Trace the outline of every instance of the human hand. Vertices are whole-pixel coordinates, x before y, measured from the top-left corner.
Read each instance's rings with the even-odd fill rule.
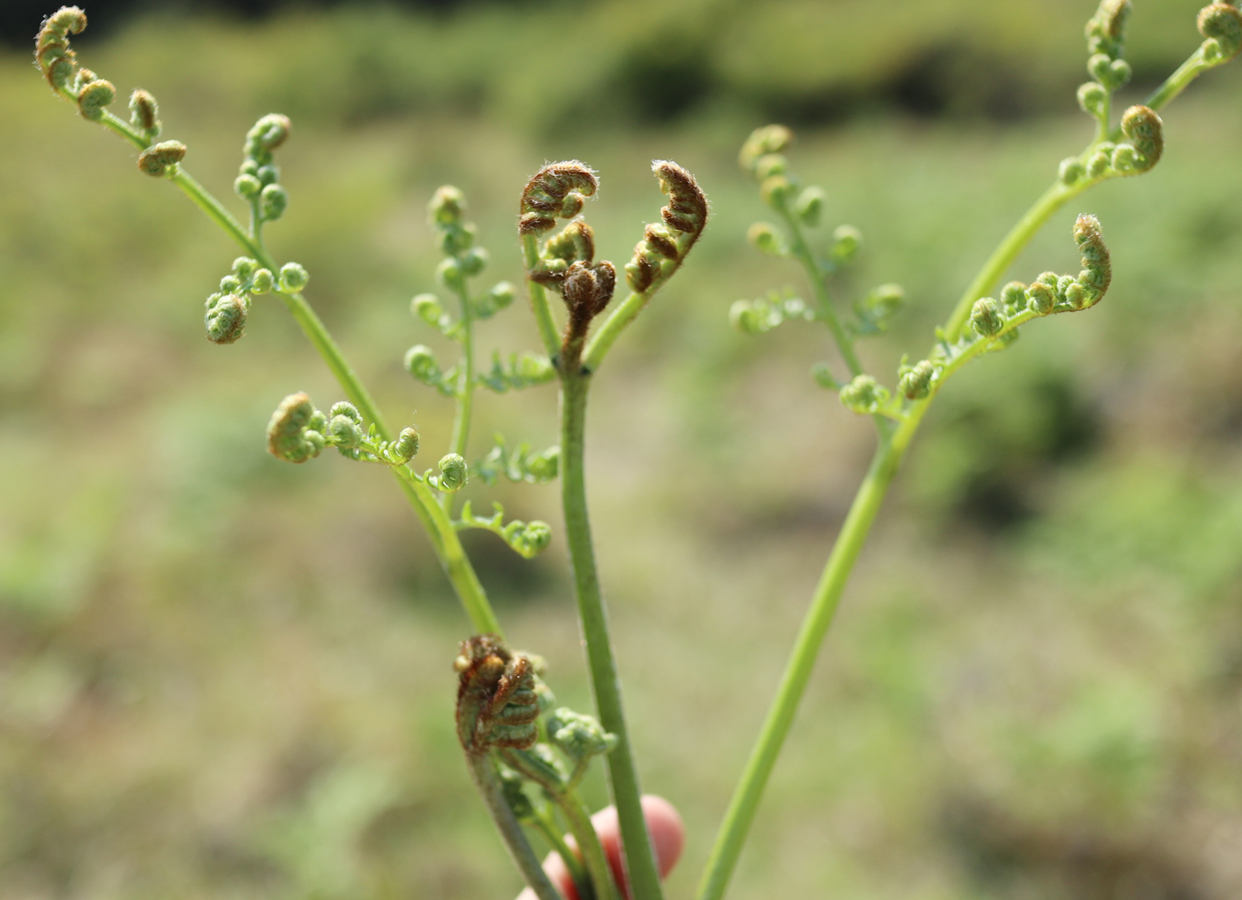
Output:
[[[661,878],[665,877],[679,859],[684,845],[685,831],[681,817],[673,806],[661,797],[653,795],[644,795],[641,800],[647,826],[650,833]],[[615,807],[609,807],[592,815],[592,821],[617,883],[623,886],[625,898],[629,900],[629,891],[623,877],[619,824]],[[567,900],[580,900],[568,871],[559,854],[552,853],[545,859],[544,868],[550,878]],[[537,900],[534,892],[528,887],[516,900]],[[574,848],[573,837],[567,837],[567,842]]]

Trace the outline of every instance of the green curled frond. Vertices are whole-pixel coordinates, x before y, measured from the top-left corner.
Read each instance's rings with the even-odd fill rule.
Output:
[[[404,357],[404,368],[417,380],[435,389],[442,395],[448,397],[455,396],[457,391],[456,381],[457,371],[455,366],[446,371],[441,369],[431,348],[420,344],[409,348]]]
[[[107,80],[95,78],[82,86],[77,96],[77,103],[80,115],[90,121],[98,121],[102,118],[107,107],[115,100],[116,94],[115,87]]]
[[[548,238],[540,249],[538,264],[528,272],[528,278],[533,282],[560,290],[571,266],[577,262],[588,264],[595,259],[595,243],[593,230],[585,221],[575,220],[566,225],[559,233]]]
[[[150,146],[140,154],[137,165],[140,171],[153,177],[161,177],[183,160],[187,152],[187,147],[179,141],[166,141]]]
[[[739,154],[739,163],[744,170],[753,173],[759,159],[767,155],[784,153],[793,142],[793,132],[785,126],[773,124],[756,129],[748,137],[744,143]]]
[[[1233,59],[1242,47],[1242,11],[1230,3],[1217,2],[1205,7],[1200,11],[1197,21],[1198,29],[1205,39],[1201,46],[1201,50],[1204,60],[1211,65],[1218,65]]]
[[[456,708],[457,735],[464,751],[471,755],[480,755],[499,748],[528,749],[538,740],[539,701],[534,666],[528,656],[510,651],[501,639],[494,635],[476,635],[463,642],[453,666],[459,678]]]
[[[255,161],[259,166],[271,164],[274,150],[284,144],[291,132],[291,120],[285,115],[273,113],[262,116],[247,133],[243,149],[244,155],[247,159]]]
[[[449,453],[440,459],[438,466],[441,474],[433,475],[429,469],[424,477],[431,486],[446,493],[452,493],[462,489],[468,483],[469,475],[469,468],[464,458],[457,453]]]
[[[87,25],[87,18],[83,10],[75,6],[63,7],[43,21],[37,37],[35,55],[37,64],[53,90],[60,92],[68,88],[78,69],[75,51],[70,48],[69,35],[82,33]]]
[[[493,515],[489,518],[478,517],[473,511],[470,501],[466,501],[463,505],[460,520],[454,522],[454,527],[458,529],[475,528],[490,531],[500,537],[512,549],[524,558],[530,559],[542,552],[551,542],[552,534],[550,526],[543,521],[535,520],[528,522],[520,520],[504,521],[504,507],[499,503],[493,502]]]
[[[579,713],[566,707],[559,707],[548,716],[546,727],[549,742],[573,761],[577,762],[608,753],[616,746],[618,739],[615,734],[608,733],[594,716]]]
[[[555,228],[556,218],[572,218],[580,212],[585,198],[593,196],[599,187],[595,171],[576,159],[544,165],[527,183],[522,193],[520,203],[519,234],[524,235],[545,233]]]
[[[279,183],[279,169],[274,162],[274,150],[284,144],[291,132],[291,121],[286,115],[272,113],[262,116],[248,132],[243,147],[243,161],[234,184],[235,193],[250,203],[255,228],[259,228],[263,223],[279,219],[286,210],[289,200],[287,192]]]
[[[208,340],[216,344],[232,344],[243,336],[250,305],[249,295],[229,292],[212,294],[208,299],[204,322]]]
[[[532,451],[530,443],[524,442],[510,448],[502,434],[494,437],[495,445],[489,453],[472,467],[472,471],[487,485],[494,485],[502,475],[514,483],[544,484],[555,480],[559,473],[560,447],[555,445],[539,453]]]
[[[518,390],[551,382],[556,379],[556,371],[549,358],[544,355],[527,352],[510,354],[507,362],[502,361],[500,351],[495,351],[491,369],[476,376],[477,383],[484,386],[497,393],[505,393],[511,390]]]
[[[1089,54],[1103,54],[1113,59],[1119,59],[1123,52],[1126,27],[1132,8],[1131,0],[1102,0],[1096,12],[1086,25],[1086,32]]]
[[[1156,112],[1146,106],[1136,105],[1126,110],[1121,121],[1122,134],[1128,139],[1128,144],[1119,144],[1113,152],[1112,167],[1122,174],[1136,174],[1152,169],[1160,159],[1163,151],[1163,129],[1162,120]]]
[[[287,396],[274,412],[267,428],[267,443],[270,454],[292,463],[302,463],[319,455],[326,444],[322,433],[309,427],[317,413],[307,394],[300,392]]]
[[[739,300],[732,304],[729,315],[731,324],[742,333],[752,335],[762,334],[775,328],[787,321],[795,320],[816,321],[816,311],[802,299],[794,295],[791,289],[786,288],[782,293],[772,289],[765,297],[749,300]]]

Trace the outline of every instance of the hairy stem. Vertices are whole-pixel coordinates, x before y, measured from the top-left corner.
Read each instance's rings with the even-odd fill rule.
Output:
[[[529,843],[516,817],[503,796],[503,792],[491,761],[486,754],[467,753],[466,756],[471,775],[515,863],[530,886],[540,900],[564,900],[547,876]]]
[[[556,361],[560,352],[560,340],[545,288],[540,284],[528,278],[528,290],[531,307],[546,351],[551,360]],[[539,263],[538,235],[528,234],[522,237],[525,268],[528,274],[534,271]]]
[[[589,375],[578,371],[562,373],[561,410],[562,493],[565,522],[580,618],[596,705],[602,726],[619,739],[616,746],[607,756],[609,780],[613,802],[617,806],[626,870],[635,900],[660,900],[662,895],[654,856],[641,805],[641,794],[625,721],[620,688],[594,554],[586,500],[584,464],[586,402],[589,388]]]

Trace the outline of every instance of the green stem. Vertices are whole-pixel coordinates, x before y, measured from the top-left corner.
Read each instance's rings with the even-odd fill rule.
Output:
[[[613,801],[617,808],[627,873],[634,900],[659,900],[662,896],[655,859],[642,810],[640,789],[624,717],[621,694],[595,560],[586,501],[584,462],[586,404],[590,377],[580,371],[562,373],[561,412],[562,492],[566,532],[593,692],[602,726],[619,740],[607,757],[609,779]]]
[[[838,349],[852,376],[856,377],[864,372],[853,345],[833,308],[826,281],[826,273],[820,267],[805,238],[800,223],[784,202],[777,207],[790,233],[794,256],[804,268],[811,283],[816,302],[818,317],[828,325]]]
[[[591,373],[598,369],[604,357],[621,334],[644,309],[652,295],[663,282],[654,285],[644,293],[630,293],[614,310],[590,338],[582,354],[582,366],[586,372]]]
[[[551,807],[544,807],[536,811],[532,823],[552,848],[562,859],[579,894],[579,900],[595,900],[591,880],[580,856],[571,849],[565,840],[550,813],[546,812]]]
[[[1057,180],[1019,220],[997,247],[958,301],[944,328],[946,339],[951,343],[959,338],[969,317],[973,304],[994,288],[1009,267],[1038,231],[1067,201],[1082,192],[1091,182],[1082,183],[1082,186],[1068,186]]]
[[[517,867],[540,900],[565,900],[548,878],[522,830],[519,822],[503,796],[503,792],[491,761],[486,754],[467,753],[466,756],[471,775]]]
[[[457,401],[450,445],[451,452],[465,457],[471,424],[475,383],[473,329],[473,318],[468,289],[463,276],[455,290],[459,297],[461,310],[461,336],[462,352],[456,389]],[[443,503],[445,510],[452,509],[453,493],[444,493]]]
[[[435,493],[408,468],[397,466],[394,470],[415,513],[425,527],[442,567],[453,586],[476,632],[502,635],[499,623],[448,515],[437,500]],[[281,299],[349,398],[366,420],[374,423],[380,438],[391,439],[391,433],[376,403],[316,313],[301,293],[280,293]],[[278,269],[273,258],[223,206],[220,202],[178,165],[172,169],[169,177],[184,193],[260,264],[275,273]]]
[[[530,304],[546,351],[550,359],[555,363],[560,351],[560,340],[545,288],[540,284],[530,279],[529,274],[539,266],[539,256],[538,235],[528,234],[522,237],[525,268],[528,275],[527,281]]]
[[[613,874],[585,805],[575,790],[571,790],[555,798],[569,824],[569,828],[582,854],[582,859],[587,869],[598,900],[619,900]]]
[[[1173,73],[1165,81],[1161,86],[1148,97],[1144,104],[1157,112],[1175,98],[1201,74],[1214,66],[1203,59],[1201,48],[1193,54]],[[1116,134],[1120,134],[1119,129]]]

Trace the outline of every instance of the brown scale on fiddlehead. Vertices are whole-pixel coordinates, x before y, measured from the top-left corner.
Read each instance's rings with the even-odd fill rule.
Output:
[[[529,180],[522,193],[520,208],[519,234],[544,234],[555,227],[556,218],[573,218],[581,209],[585,198],[593,196],[598,188],[598,180],[594,171],[576,159],[545,165]]]
[[[66,88],[77,70],[76,54],[70,48],[68,35],[81,33],[87,26],[86,14],[77,6],[62,8],[44,20],[36,42],[36,60],[52,88],[58,91]]]
[[[540,711],[533,663],[526,655],[511,652],[500,638],[493,635],[476,635],[463,642],[453,666],[459,677],[456,717],[459,741],[468,755],[479,756],[491,749],[507,748],[528,749],[536,743],[538,736],[537,721]]]
[[[643,240],[637,244],[631,262],[625,267],[627,283],[635,293],[647,293],[656,283],[672,274],[701,235],[708,216],[708,208],[706,198],[693,176],[678,164],[667,160],[655,160],[652,168],[659,179],[662,191],[670,196],[670,201],[661,211],[662,223],[646,225]]]

